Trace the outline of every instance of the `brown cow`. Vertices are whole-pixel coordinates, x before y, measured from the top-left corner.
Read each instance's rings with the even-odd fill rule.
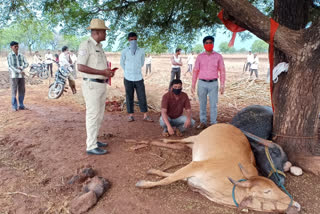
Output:
[[[209,127],[196,136],[192,136],[178,141],[186,143],[192,148],[192,162],[173,173],[167,173],[157,170],[151,169],[147,173],[167,177],[159,181],[155,182],[140,180],[135,186],[142,188],[149,188],[161,185],[166,185],[176,181],[186,179],[193,190],[199,192],[211,200],[217,203],[229,206],[235,206],[232,196],[232,189],[236,184],[235,195],[235,199],[240,204],[239,209],[246,208],[259,211],[271,212],[275,211],[280,212],[285,212],[289,206],[291,199],[283,192],[270,180],[264,177],[258,175],[258,172],[255,166],[255,160],[249,143],[245,135],[237,128],[228,124],[217,124]],[[289,210],[299,210],[300,206],[297,202],[293,202],[293,206]],[[238,182],[241,179],[247,179],[246,181]]]

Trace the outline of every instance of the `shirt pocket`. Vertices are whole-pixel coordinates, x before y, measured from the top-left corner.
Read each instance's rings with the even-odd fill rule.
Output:
[[[103,51],[99,50],[96,50],[96,54],[97,64],[98,67],[104,67],[106,64],[106,57]]]

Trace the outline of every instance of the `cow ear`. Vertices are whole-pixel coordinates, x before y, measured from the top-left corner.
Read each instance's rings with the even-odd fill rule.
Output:
[[[238,164],[238,165],[243,175],[246,179],[250,179],[251,176],[249,174],[247,170],[243,167],[241,163]]]
[[[230,177],[228,177],[229,181],[233,184],[239,187],[248,188],[252,187],[252,182],[250,180],[242,181],[244,182],[235,181]]]

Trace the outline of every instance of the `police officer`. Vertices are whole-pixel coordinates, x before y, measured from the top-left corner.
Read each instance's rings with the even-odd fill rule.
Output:
[[[107,59],[101,44],[100,42],[106,40],[106,30],[110,30],[105,25],[105,21],[98,19],[91,19],[90,26],[86,29],[91,30],[91,37],[80,44],[78,58],[78,71],[82,73],[83,78],[82,85],[82,90],[86,106],[86,126],[87,138],[86,142],[87,148],[87,154],[94,155],[102,155],[107,153],[108,151],[100,148],[107,146],[107,143],[102,143],[97,141],[98,133],[103,119],[105,108],[105,103],[107,95],[106,90],[106,86],[109,78],[115,75],[107,65]]]

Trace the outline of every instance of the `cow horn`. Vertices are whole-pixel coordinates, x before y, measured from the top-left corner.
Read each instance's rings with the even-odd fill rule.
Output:
[[[240,162],[238,165],[243,175],[246,179],[249,179],[251,177],[248,172],[242,165]]]
[[[242,130],[242,131],[246,136],[248,138],[251,140],[252,140],[258,143],[268,147],[271,148],[273,148],[275,146],[273,142],[259,137],[255,135],[248,132]]]
[[[235,181],[230,177],[228,177],[229,181],[233,184],[240,187],[246,188],[250,188],[252,185],[251,181],[247,180],[248,181],[238,182],[240,181]]]

